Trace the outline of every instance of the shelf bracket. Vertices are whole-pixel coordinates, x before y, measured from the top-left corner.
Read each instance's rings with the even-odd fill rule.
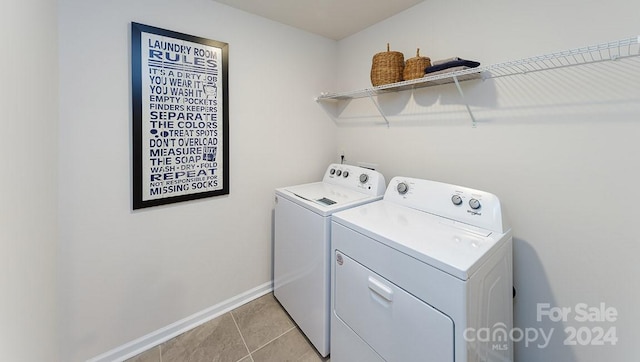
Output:
[[[458,91],[469,114],[471,118],[472,122],[472,127],[476,129],[476,120],[466,100],[463,92],[456,75],[452,75],[454,76],[452,77],[454,81]]]
[[[367,93],[369,99],[370,99],[377,109],[380,114],[383,118],[388,128],[390,127],[390,124],[388,120],[380,106],[373,96],[374,95],[370,92]]]
[[[334,114],[328,109],[329,105],[321,100],[319,97],[315,97],[315,102],[319,104],[324,111],[331,119],[334,123],[334,124],[338,125],[338,117]]]

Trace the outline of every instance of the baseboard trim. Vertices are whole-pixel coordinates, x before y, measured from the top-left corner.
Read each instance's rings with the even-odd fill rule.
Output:
[[[270,281],[213,306],[192,315],[146,335],[88,360],[87,362],[118,362],[126,360],[181,334],[205,323],[217,317],[272,291],[274,286]]]

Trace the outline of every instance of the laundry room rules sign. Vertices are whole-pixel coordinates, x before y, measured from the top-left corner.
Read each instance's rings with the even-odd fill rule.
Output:
[[[222,195],[229,194],[228,155],[228,44],[132,22],[132,62],[133,156],[133,209]]]

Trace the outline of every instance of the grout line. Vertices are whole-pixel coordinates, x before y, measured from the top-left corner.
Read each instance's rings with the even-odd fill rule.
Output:
[[[251,355],[251,351],[249,349],[247,344],[239,327],[234,316],[233,311],[231,311],[230,314],[239,333],[246,350],[252,362],[253,362],[253,359]],[[241,359],[241,360],[246,357],[246,356],[242,358]]]
[[[278,336],[269,341],[255,349],[253,352],[255,352],[269,344],[286,334],[292,330],[297,328],[296,325],[293,325],[292,327],[284,332]]]

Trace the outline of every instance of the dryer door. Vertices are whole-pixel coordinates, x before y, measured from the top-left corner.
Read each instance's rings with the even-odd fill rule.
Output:
[[[336,315],[383,358],[388,361],[426,361],[441,362],[454,360],[454,326],[450,318],[339,251],[335,251],[335,273],[334,308]]]

